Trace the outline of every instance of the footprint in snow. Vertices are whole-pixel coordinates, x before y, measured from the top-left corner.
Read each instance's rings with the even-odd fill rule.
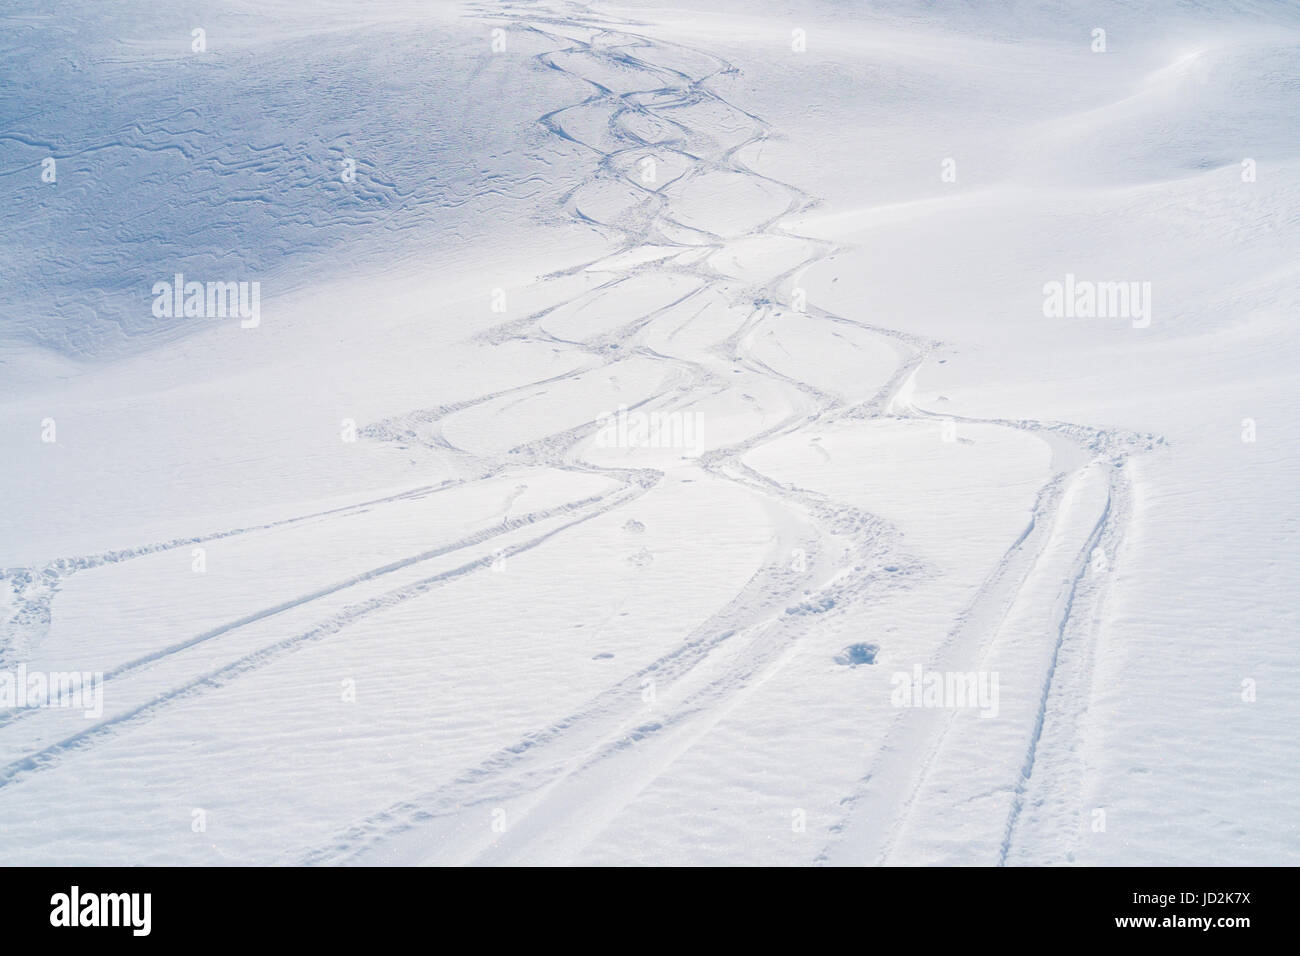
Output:
[[[846,666],[854,667],[860,664],[874,664],[876,656],[879,650],[879,646],[871,643],[856,643],[846,647],[833,658],[835,663]]]
[[[526,484],[520,483],[506,499],[503,509],[504,513],[508,515],[516,500],[526,492],[528,487]]]

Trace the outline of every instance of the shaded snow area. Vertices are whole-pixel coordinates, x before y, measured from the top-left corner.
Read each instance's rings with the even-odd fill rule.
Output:
[[[1296,331],[1300,303],[1300,5],[1260,0],[865,2],[726,0],[480,2],[219,0],[201,6],[7,0],[0,17],[0,862],[36,864],[1300,864],[1300,529]]]

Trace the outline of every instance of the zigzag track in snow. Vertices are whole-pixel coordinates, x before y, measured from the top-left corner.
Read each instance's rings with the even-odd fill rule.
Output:
[[[818,310],[813,314],[829,321],[850,324],[889,337],[911,354],[873,400],[852,408],[839,409],[814,387],[799,383],[822,409],[806,417],[795,416],[729,449],[717,449],[703,456],[700,464],[717,474],[745,481],[775,495],[790,506],[799,490],[776,486],[739,464],[742,454],[765,441],[813,421],[889,417],[920,418],[997,425],[1038,434],[1052,441],[1064,439],[1089,455],[1112,461],[1118,469],[1127,454],[1149,448],[1159,439],[1067,424],[1029,420],[984,420],[942,415],[914,408],[906,398],[900,406],[899,397],[927,357],[940,345],[898,330],[885,329]],[[989,574],[976,600],[1006,605],[1016,590],[1017,576],[1007,571],[1013,560],[1031,557],[1035,526],[1050,524],[1060,497],[1060,483],[1068,477],[1060,471],[1041,492],[1033,521],[999,564]],[[781,282],[834,253],[833,244],[818,242],[819,255],[792,265],[769,283],[765,291],[772,301],[778,301]],[[762,224],[752,234],[776,232],[780,220],[801,207],[807,198],[785,184],[792,197],[787,209]],[[734,159],[736,152],[766,135],[766,125],[751,116],[763,131],[728,150],[720,161],[733,171],[754,175]],[[1033,755],[1044,717],[1041,711],[1031,739],[1020,791],[1033,770]],[[1085,554],[1113,516],[1108,510],[1095,534],[1081,545]],[[1043,679],[1043,707],[1051,693],[1054,661]],[[754,360],[748,367],[774,378],[785,378],[763,363]],[[1058,648],[1068,626],[1069,601],[1058,632]],[[627,235],[628,246],[638,238],[645,242],[650,232],[643,229],[639,235]],[[564,112],[557,111],[546,118],[548,127],[557,132],[555,118]],[[944,732],[940,727],[937,738],[925,750],[933,755]],[[1015,824],[1015,813],[1007,824],[1009,847]],[[583,102],[583,106],[611,93],[604,87],[599,94]],[[927,764],[922,763],[915,786],[926,776]],[[610,168],[614,154],[606,154],[601,168]],[[989,634],[974,634],[970,639],[987,642]],[[692,89],[699,90],[707,81],[708,77],[697,80]],[[961,643],[963,638],[956,630],[949,641]],[[653,42],[641,37],[635,43],[653,46]],[[662,214],[666,204],[658,203],[656,208]],[[547,64],[560,70],[551,57]],[[905,806],[895,810],[905,814]],[[637,63],[634,53],[627,56]]]
[[[349,858],[425,821],[509,794],[527,791],[528,783],[551,790],[618,757],[652,740],[661,741],[702,712],[719,711],[798,641],[798,630],[780,619],[764,621],[761,614],[753,616],[750,630],[759,635],[775,627],[786,632],[772,647],[690,696],[650,729],[628,726],[627,703],[642,672],[627,677],[606,700],[598,696],[582,714],[570,717],[467,773],[444,789],[389,808],[342,837],[338,844],[308,851],[305,858],[312,863]],[[732,446],[702,454],[699,464],[714,475],[739,482],[822,524],[845,507],[806,491],[777,484],[741,464],[745,452],[814,422],[884,417],[947,417],[895,406],[900,393],[938,343],[811,308],[808,319],[847,324],[890,338],[911,355],[871,401],[846,408],[816,387],[777,372],[761,360],[747,356],[740,343],[745,330],[764,318],[761,306],[732,337],[730,358],[757,373],[805,392],[816,408],[806,414],[796,413]],[[589,98],[546,115],[539,122],[554,134],[590,148],[598,157],[597,176],[614,172],[621,156],[641,154],[663,144],[621,135],[617,124],[630,99],[652,93],[671,95],[661,101],[676,104],[714,97],[706,85],[710,77],[733,69],[720,58],[712,57],[719,67],[711,76],[693,77],[673,72],[666,87],[618,93],[590,78],[577,77],[597,88]],[[650,244],[717,251],[726,241],[707,230],[688,230],[696,242],[680,243],[664,238],[657,223],[681,227],[664,195],[654,191],[646,208],[620,222],[600,223],[576,208],[573,200],[581,185],[565,196],[561,207],[571,216],[605,228],[629,251]],[[672,141],[673,150],[696,161],[680,178],[722,168],[780,186],[790,197],[785,208],[749,231],[749,235],[788,235],[778,223],[811,202],[796,188],[756,175],[736,159],[737,152],[767,136],[767,124],[738,109],[755,124],[751,135],[711,159],[688,144],[691,129],[673,121],[679,136]],[[519,25],[566,45],[564,52],[607,53],[616,49],[619,61],[663,77],[663,69],[636,56],[638,50],[654,49],[655,41],[627,34],[631,24],[616,24],[616,42],[598,43],[600,33],[586,43],[568,35],[548,33],[544,24],[574,25],[591,20],[538,19],[535,7],[518,13],[527,20]],[[605,150],[567,131],[562,123],[567,112],[604,103],[612,110],[607,126],[611,136],[626,141],[619,149]],[[634,271],[601,284],[596,290],[502,326],[486,337],[490,341],[527,340],[547,316],[588,296],[605,294],[638,273]],[[584,758],[562,770],[547,766],[548,753],[571,743],[581,724],[615,724],[584,751]],[[837,251],[832,243],[812,239],[816,254],[793,263],[750,295],[779,302],[781,284]],[[1024,430],[1067,433],[1069,438],[1094,447],[1105,439],[1098,431],[1051,423],[987,422]],[[700,264],[705,258],[696,256],[683,268],[672,260],[656,260],[655,268],[706,280],[707,287],[726,286],[730,281]],[[1062,476],[1058,475],[1041,494],[1035,521],[1049,521]],[[629,351],[608,359],[608,339],[598,348],[548,335],[538,340],[564,344],[604,356],[607,364],[623,360]],[[640,330],[667,309],[648,314],[625,327],[613,343],[626,347]],[[869,515],[867,536],[888,553],[889,527]],[[1005,562],[991,572],[981,593],[985,600],[1008,576]],[[844,600],[843,585],[831,585],[834,575],[812,590],[814,596],[835,591],[835,600]],[[548,68],[573,75],[556,52],[538,57]],[[721,641],[707,642],[691,656],[698,661]],[[1023,553],[1033,525],[1008,552]],[[736,627],[727,625],[721,638],[735,642]],[[637,114],[654,116],[654,108],[637,103]],[[524,762],[540,766],[529,775],[518,768]],[[565,272],[570,275],[593,266],[588,262]],[[706,631],[723,628],[723,621],[706,623]],[[571,818],[579,808],[569,807],[562,814]],[[574,429],[570,439],[578,438],[584,429]],[[635,761],[624,770],[636,773]]]
[[[467,846],[467,861],[572,859],[595,836],[589,819],[609,820],[795,655],[808,628],[800,607],[819,614],[862,605],[895,585],[879,570],[887,564],[927,574],[886,520],[830,496],[771,479],[745,463],[745,455],[768,443],[812,426],[896,419],[992,425],[1035,434],[1053,448],[1053,477],[1040,492],[1030,524],[987,576],[936,655],[936,667],[977,661],[993,640],[1046,539],[1066,489],[1083,470],[1072,458],[1122,465],[1127,456],[1152,444],[1153,438],[1058,422],[967,418],[922,410],[910,400],[915,376],[942,343],[808,305],[805,321],[853,328],[888,342],[901,361],[873,396],[851,403],[764,360],[749,340],[774,314],[789,313],[787,288],[810,268],[842,250],[835,243],[790,232],[781,223],[815,205],[810,194],[748,168],[740,156],[772,135],[770,126],[713,89],[735,66],[715,54],[638,35],[639,22],[598,15],[585,4],[559,1],[470,6],[481,16],[503,20],[556,47],[533,58],[537,67],[581,86],[578,100],[538,118],[539,127],[591,154],[591,175],[560,197],[558,213],[598,230],[617,248],[545,278],[608,275],[580,294],[477,335],[481,344],[542,343],[578,359],[568,372],[371,422],[359,431],[369,441],[421,443],[460,456],[488,477],[521,465],[596,474],[620,482],[616,491],[574,504],[576,519],[551,508],[321,588],[120,664],[107,676],[120,681],[261,621],[301,608],[419,563],[456,552],[536,521],[559,519],[558,526],[505,550],[510,554],[543,546],[565,530],[638,500],[665,475],[659,468],[616,468],[585,459],[580,450],[600,426],[593,420],[525,439],[501,455],[460,448],[443,433],[460,415],[504,410],[539,393],[636,359],[664,367],[663,382],[629,407],[676,410],[758,380],[789,406],[742,437],[683,466],[765,501],[784,522],[762,566],[736,595],[656,660],[592,692],[580,707],[462,770],[438,788],[404,797],[340,830],[332,841],[289,850],[308,863],[347,862],[390,847],[398,836],[498,800],[521,800],[538,812],[538,825],[499,847]],[[11,786],[214,687],[219,687],[370,615],[486,567],[480,558],[329,612],[317,623],[180,682],[169,691],[0,767],[0,788]],[[949,733],[950,718],[907,724],[900,713],[886,739],[889,753],[844,800],[845,817],[817,860],[843,859],[868,846],[865,862],[884,861],[911,816]],[[1075,577],[1059,618],[1035,727],[1029,728],[1021,778],[1006,782],[1015,795],[996,863],[1011,857],[1054,694],[1057,662],[1067,641],[1086,638],[1073,595],[1093,586]],[[707,354],[678,357],[649,347],[645,335],[669,317],[700,304],[690,323],[707,308],[712,295],[741,317],[734,332]],[[668,302],[586,335],[556,331],[565,315],[624,292],[643,276],[671,277],[696,284]],[[738,232],[696,216],[676,199],[682,187],[706,175],[734,177],[767,204]],[[748,237],[796,240],[800,251],[756,278],[731,276],[710,264],[711,256]],[[85,567],[259,529],[242,529],[74,561]],[[1079,549],[1119,536],[1128,516],[1120,495]],[[638,709],[642,680],[653,678],[665,699],[663,714],[648,722]],[[32,599],[34,629],[47,620],[62,565],[44,568],[53,583]],[[674,175],[665,183],[642,183],[630,172],[649,153]],[[794,545],[809,554],[809,572],[796,577],[779,560]],[[40,572],[20,569],[3,574],[26,589]],[[272,523],[265,527],[363,508],[358,505]],[[710,65],[693,72],[670,64],[684,60]]]

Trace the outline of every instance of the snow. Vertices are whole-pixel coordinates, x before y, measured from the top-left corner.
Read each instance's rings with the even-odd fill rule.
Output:
[[[1300,862],[1300,687],[1294,318],[1300,298],[1299,10],[1284,3],[1015,4],[697,2],[373,3],[219,0],[195,23],[180,11],[14,1],[0,15],[0,443],[0,672],[102,672],[104,709],[0,707],[0,862],[43,864],[1292,864]],[[260,282],[261,322],[154,315],[152,286],[181,272],[199,282]],[[1150,289],[1149,309],[1051,314],[1049,285]],[[900,707],[901,685],[965,674],[987,691],[979,707],[940,697]]]

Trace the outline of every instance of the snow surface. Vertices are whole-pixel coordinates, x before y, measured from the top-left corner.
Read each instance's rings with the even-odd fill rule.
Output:
[[[104,709],[0,707],[0,862],[45,864],[1300,864],[1300,522],[1295,381],[1300,262],[1300,5],[1289,2],[1060,2],[483,2],[220,0],[204,8],[10,0],[0,12],[0,501],[0,672],[102,672]],[[261,322],[154,315],[152,286],[179,273],[198,281],[261,282]],[[1149,316],[1049,317],[1045,285],[1081,281],[1150,283]],[[996,708],[897,706],[897,677],[916,672],[997,677]]]

